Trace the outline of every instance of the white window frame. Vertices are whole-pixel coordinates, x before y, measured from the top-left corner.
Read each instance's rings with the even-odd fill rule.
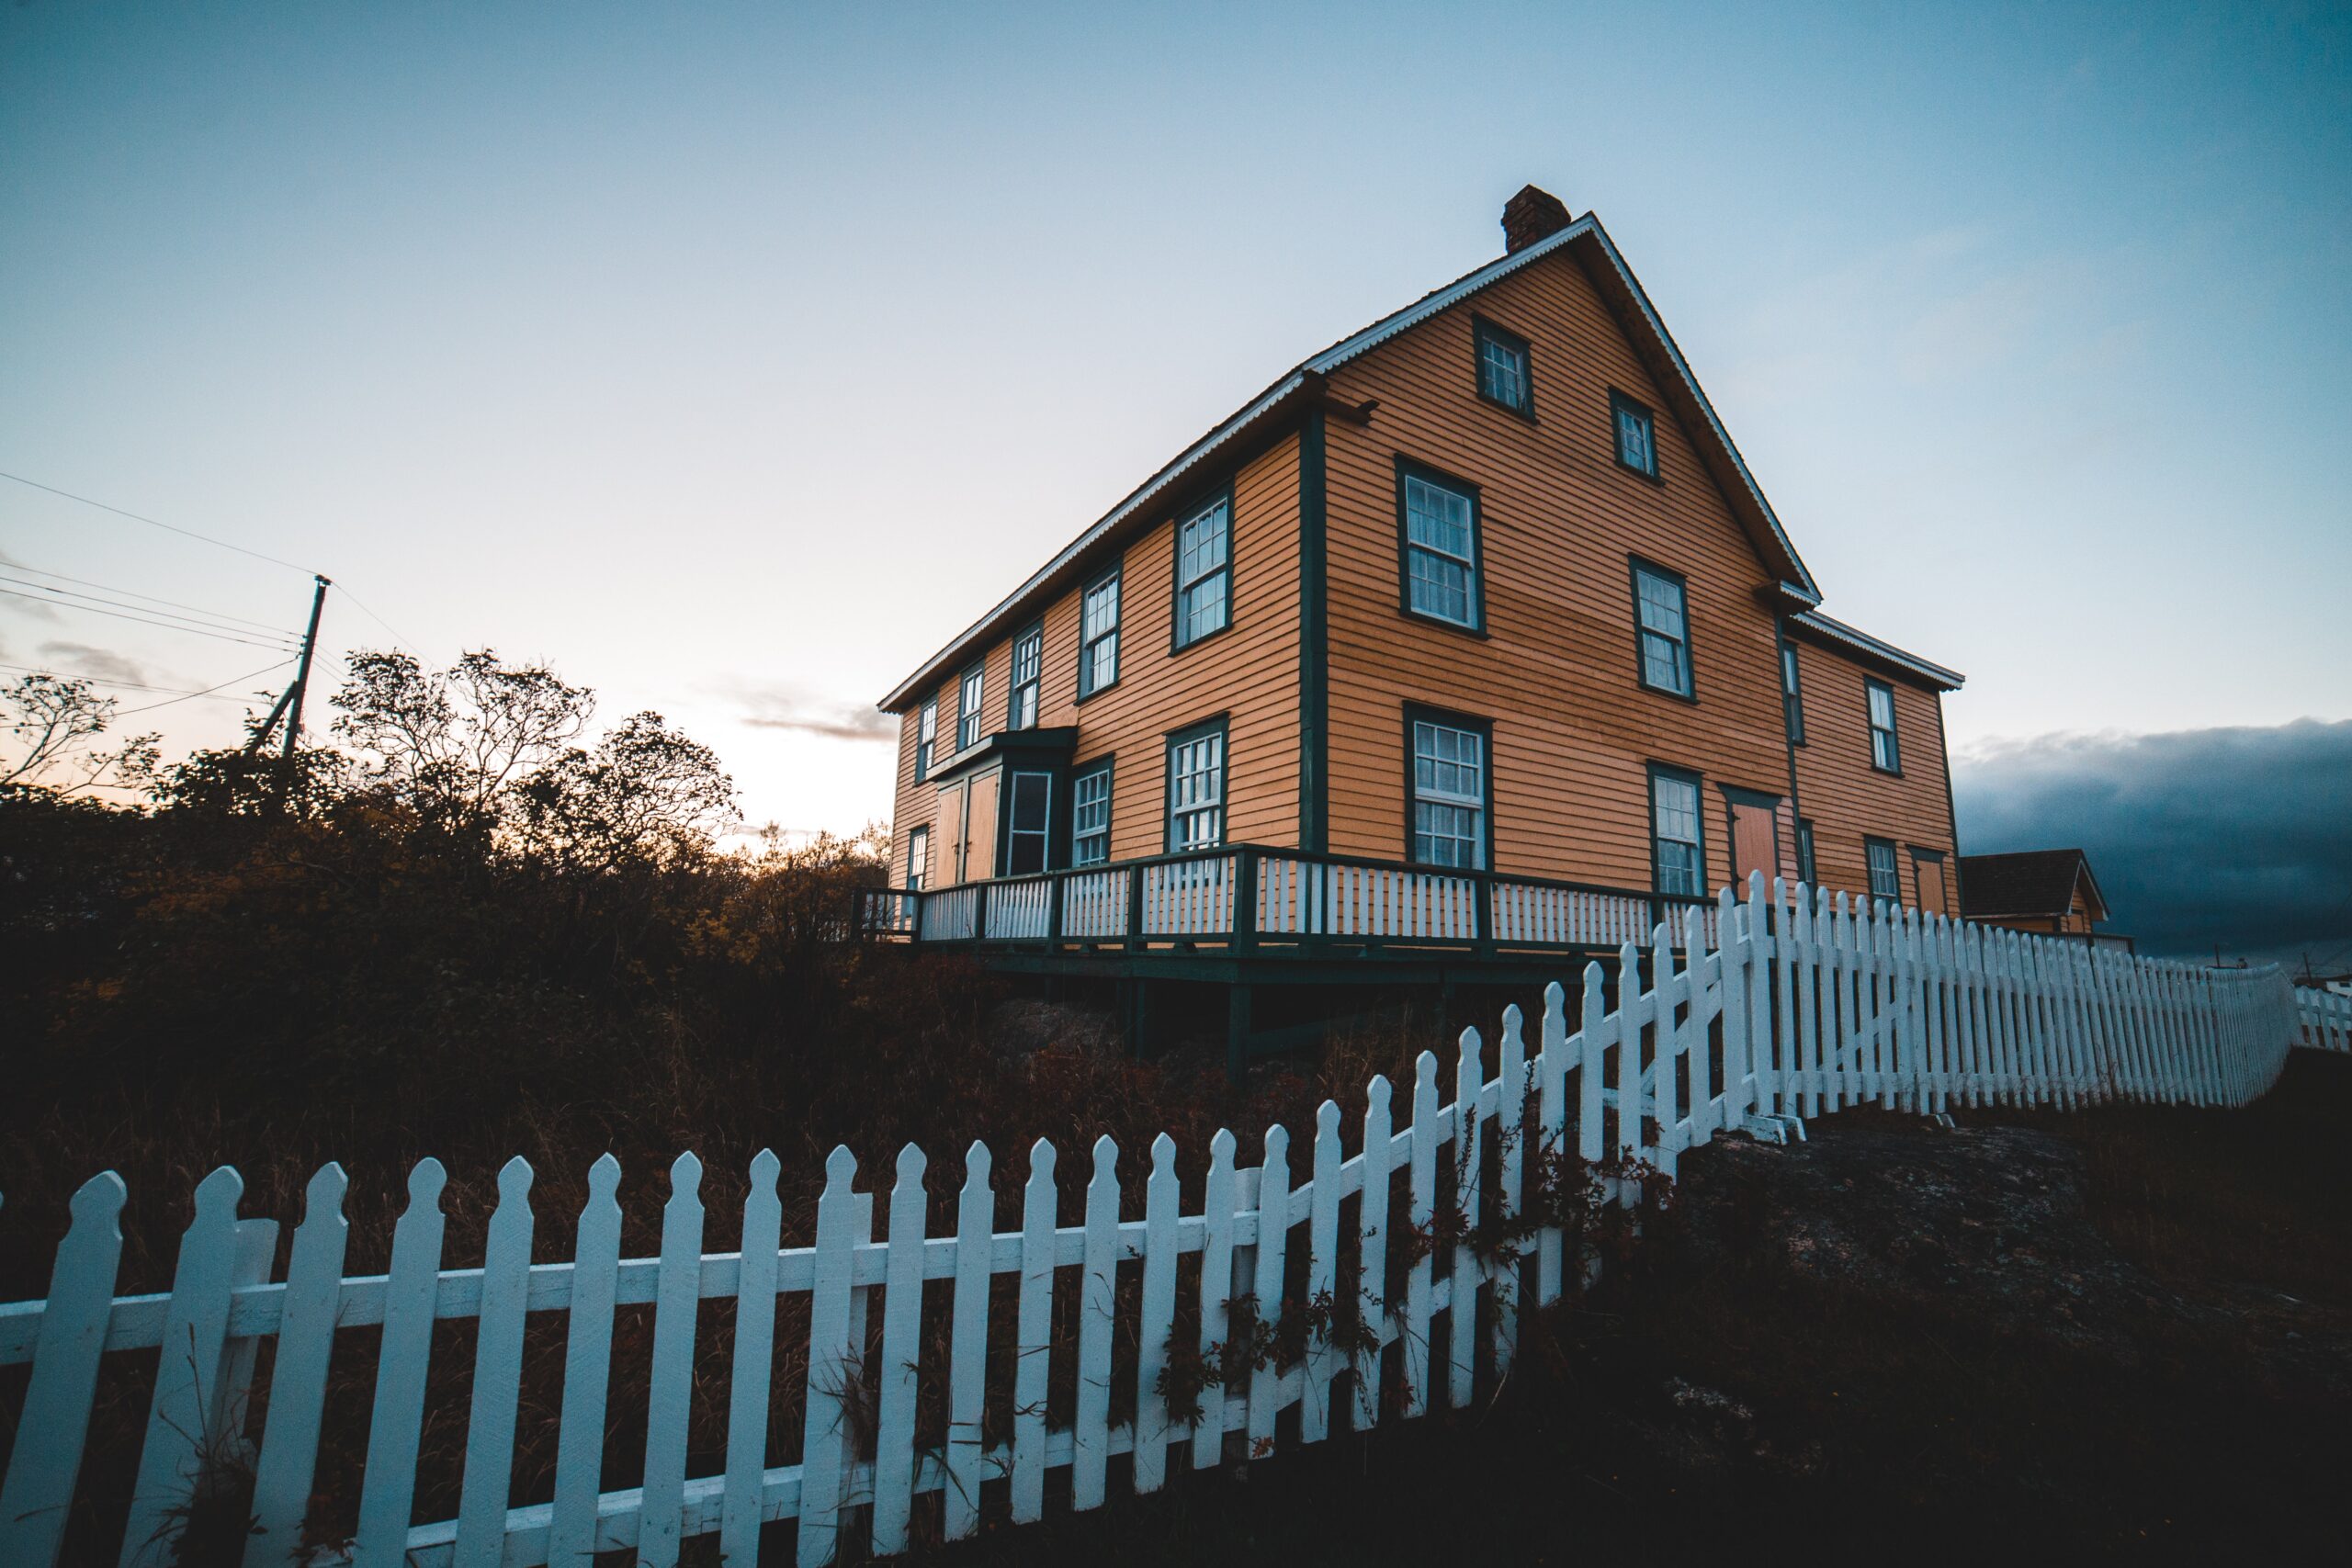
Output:
[[[959,678],[958,716],[956,749],[959,752],[978,744],[984,738],[985,664],[974,665]]]
[[[914,776],[917,783],[927,778],[933,761],[937,734],[939,698],[935,694],[923,703],[918,716]]]
[[[1231,625],[1231,500],[1229,492],[1203,506],[1178,525],[1176,536],[1175,647],[1183,649]]]
[[[1109,862],[1114,784],[1114,763],[1107,759],[1076,773],[1073,782],[1071,865],[1075,868],[1101,864]],[[1100,799],[1089,799],[1089,789],[1100,781]],[[1099,825],[1090,826],[1090,813],[1100,810]]]
[[[1621,393],[1611,392],[1611,421],[1615,457],[1621,465],[1655,480],[1658,476],[1655,412]]]
[[[910,829],[909,836],[909,851],[906,886],[909,891],[922,891],[928,880],[929,863],[930,829],[926,825]]]
[[[1415,863],[1460,870],[1486,870],[1486,825],[1491,774],[1485,730],[1416,713],[1410,716],[1412,745],[1410,784],[1412,839],[1409,857]],[[1467,832],[1439,832],[1428,824],[1440,812],[1458,812],[1467,815]],[[1453,859],[1437,852],[1440,845],[1466,847],[1466,859]],[[1464,792],[1459,787],[1464,772],[1475,779],[1475,792]],[[1453,770],[1454,787],[1449,788],[1438,782],[1444,770]],[[1454,744],[1455,757],[1447,759],[1441,752],[1449,737]]]
[[[1871,762],[1874,769],[1900,775],[1902,769],[1897,712],[1892,683],[1866,676],[1866,711],[1871,735]],[[1884,724],[1880,723],[1881,698],[1884,703]]]
[[[1650,775],[1650,817],[1657,892],[1680,896],[1703,897],[1706,876],[1703,835],[1703,788],[1700,780],[1676,773],[1654,770]],[[1679,837],[1679,821],[1670,832],[1666,817],[1670,808],[1679,818],[1685,809],[1679,801],[1670,807],[1664,794],[1666,788],[1688,792],[1689,838]],[[1667,852],[1668,845],[1690,851],[1687,863]],[[1674,886],[1687,876],[1690,886]]]
[[[1865,837],[1866,879],[1870,885],[1870,897],[1899,905],[1901,901],[1900,852],[1893,840],[1875,837]],[[1883,850],[1886,858],[1885,872],[1892,890],[1880,887],[1877,852]]]
[[[1399,485],[1407,610],[1419,617],[1475,631],[1483,624],[1483,594],[1479,573],[1480,502],[1476,490],[1438,479],[1416,468],[1400,469]],[[1462,503],[1465,513],[1464,547],[1461,553],[1432,538],[1416,536],[1415,486],[1433,495]],[[1462,571],[1463,614],[1458,616],[1420,597],[1424,581],[1433,592],[1452,592],[1434,574],[1425,579],[1417,569],[1424,558],[1442,566],[1451,566]],[[1425,506],[1418,513],[1450,529],[1453,521],[1442,510],[1433,511]]]
[[[1484,399],[1516,412],[1532,417],[1532,352],[1526,341],[1495,324],[1479,319],[1475,324],[1477,352],[1478,391]],[[1508,383],[1515,394],[1508,397],[1498,394],[1496,386]],[[1490,368],[1495,374],[1490,384]]]
[[[1039,722],[1040,697],[1042,683],[1042,626],[1035,626],[1015,639],[1012,653],[1007,728],[1016,730],[1033,728]]]
[[[1690,643],[1687,584],[1675,574],[1636,559],[1634,564],[1634,587],[1640,681],[1645,687],[1685,699],[1695,697],[1695,678]],[[1671,650],[1673,669],[1679,683],[1662,682],[1652,676],[1652,639]],[[1649,591],[1653,586],[1671,592],[1675,628],[1670,631],[1653,622],[1653,613],[1667,614],[1667,606],[1657,602]]]
[[[1182,731],[1170,739],[1167,748],[1168,788],[1166,841],[1167,852],[1179,853],[1220,847],[1225,841],[1227,776],[1227,731],[1222,722]]]
[[[1082,699],[1114,685],[1118,680],[1123,587],[1121,570],[1115,569],[1088,586],[1081,594],[1081,617],[1079,670],[1079,694]],[[1108,676],[1101,672],[1107,664]]]

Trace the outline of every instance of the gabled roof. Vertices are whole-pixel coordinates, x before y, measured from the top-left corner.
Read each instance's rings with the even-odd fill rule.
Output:
[[[2057,918],[2069,913],[2078,884],[2083,887],[2092,919],[2104,921],[2109,913],[2081,848],[1961,856],[1958,861],[1964,918],[1974,919],[2030,916]]]
[[[1943,691],[1955,690],[1964,684],[1964,675],[1903,650],[1825,615],[1810,607],[1790,615],[1791,623],[1863,658]]]
[[[1548,255],[1576,246],[1683,424],[1697,434],[1700,452],[1785,597],[1802,605],[1818,604],[1820,592],[1655,308],[1596,218],[1589,213],[1563,230],[1487,264],[1332,345],[1290,370],[1140,485],[1016,589],[901,682],[877,705],[886,711],[901,711],[976,648],[992,640],[1043,595],[1063,590],[1107,549],[1114,536],[1148,525],[1148,508],[1214,456],[1268,429],[1323,393],[1323,381],[1331,372]]]

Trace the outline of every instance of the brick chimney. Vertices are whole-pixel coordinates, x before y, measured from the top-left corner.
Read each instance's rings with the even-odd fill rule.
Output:
[[[1500,221],[1506,232],[1507,253],[1515,253],[1567,227],[1573,220],[1566,205],[1558,197],[1531,184],[1524,186],[1506,203]]]

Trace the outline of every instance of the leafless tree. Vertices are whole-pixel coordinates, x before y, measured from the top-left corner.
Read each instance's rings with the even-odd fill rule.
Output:
[[[14,759],[0,756],[0,786],[47,788],[65,793],[111,783],[135,785],[153,774],[158,752],[156,734],[134,737],[111,750],[98,748],[96,740],[108,728],[119,705],[117,699],[96,695],[88,681],[43,671],[26,674],[0,692],[0,715],[16,743]]]

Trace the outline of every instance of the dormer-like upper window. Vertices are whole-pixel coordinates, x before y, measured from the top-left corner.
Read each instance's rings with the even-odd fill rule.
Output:
[[[1532,418],[1532,371],[1529,342],[1493,323],[1479,319],[1475,325],[1477,384],[1479,396],[1523,416]]]
[[[1646,406],[1612,390],[1611,397],[1617,462],[1653,480],[1659,477],[1655,435],[1655,415]]]

